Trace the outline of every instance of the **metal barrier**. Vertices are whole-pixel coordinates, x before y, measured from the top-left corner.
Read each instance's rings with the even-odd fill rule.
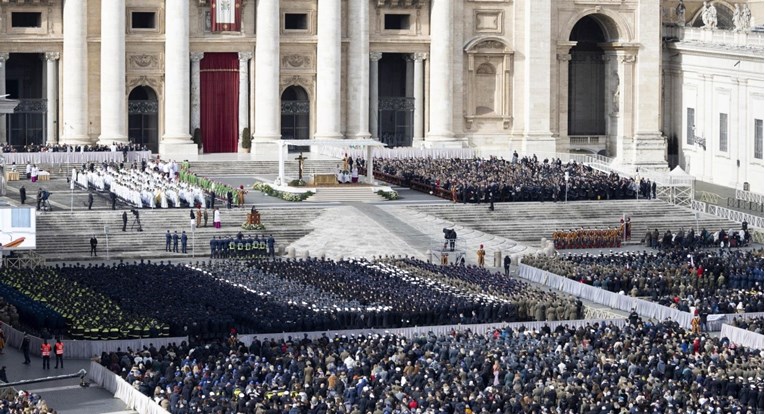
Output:
[[[735,195],[736,200],[746,201],[747,202],[761,204],[765,204],[765,197],[761,194],[756,193],[749,191],[740,190],[736,190]]]
[[[715,205],[707,205],[707,213],[723,218],[741,223],[741,222],[746,221],[751,227],[763,229],[763,217],[745,213],[738,211]]]

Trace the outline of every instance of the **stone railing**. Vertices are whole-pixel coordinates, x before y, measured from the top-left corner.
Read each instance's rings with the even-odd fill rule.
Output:
[[[667,25],[663,27],[663,35],[665,39],[670,38],[674,38],[682,42],[692,42],[741,47],[746,47],[756,49],[763,49],[763,33],[759,32],[736,32],[729,30],[712,30],[695,27],[682,27]]]

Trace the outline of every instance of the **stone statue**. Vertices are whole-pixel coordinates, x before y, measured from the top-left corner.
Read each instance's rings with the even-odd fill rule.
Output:
[[[741,30],[741,10],[738,3],[734,5],[734,10],[732,18],[732,20],[734,27],[734,32],[737,32]]]
[[[686,7],[683,0],[679,0],[679,2],[675,10],[676,18],[676,22],[678,26],[683,27],[686,25],[686,16],[685,18]]]
[[[738,4],[735,5],[736,9],[734,12],[733,22],[735,27],[734,31],[739,32],[750,32],[752,25],[752,18],[751,11],[747,4],[743,4],[740,9]]]
[[[713,30],[717,29],[717,11],[715,6],[711,5],[709,1],[705,1],[703,6],[701,15],[703,24],[705,29],[709,29]]]

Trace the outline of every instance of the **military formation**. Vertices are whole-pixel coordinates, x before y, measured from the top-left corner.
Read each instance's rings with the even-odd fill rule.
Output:
[[[732,346],[727,339],[693,334],[670,321],[644,324],[639,318],[624,327],[603,323],[574,328],[562,326],[537,330],[497,328],[486,333],[455,331],[447,335],[422,334],[409,337],[380,334],[348,336],[330,334],[314,339],[295,337],[277,340],[264,336],[242,344],[235,335],[202,346],[184,344],[101,355],[101,363],[171,413],[359,413],[628,413],[755,413],[763,410],[763,360],[759,351]]]
[[[234,236],[223,236],[213,237],[210,241],[210,258],[225,258],[248,259],[275,257],[275,240],[272,235],[245,235],[241,233]]]
[[[617,248],[621,246],[623,235],[623,230],[620,226],[615,228],[597,229],[574,229],[567,231],[553,231],[552,238],[555,248],[559,250],[578,249],[605,248]]]

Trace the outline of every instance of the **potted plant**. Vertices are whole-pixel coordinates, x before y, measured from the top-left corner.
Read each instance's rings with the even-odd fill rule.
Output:
[[[242,132],[242,147],[244,150],[244,152],[249,153],[251,149],[252,141],[252,136],[251,136],[249,127],[245,127]]]

